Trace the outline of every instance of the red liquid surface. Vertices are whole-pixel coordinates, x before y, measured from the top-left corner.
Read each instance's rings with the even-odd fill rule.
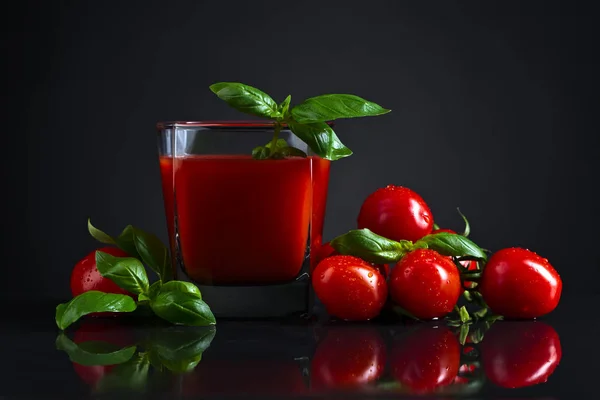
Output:
[[[176,206],[180,253],[186,271],[190,278],[200,283],[221,285],[234,284],[263,284],[291,281],[298,275],[304,261],[310,226],[311,249],[317,249],[321,244],[329,174],[329,161],[313,157],[278,160],[254,160],[249,156],[188,156],[179,158],[162,157],[160,161],[163,184],[163,191],[170,239],[173,250],[174,224],[173,211]],[[178,203],[173,205],[173,191]]]

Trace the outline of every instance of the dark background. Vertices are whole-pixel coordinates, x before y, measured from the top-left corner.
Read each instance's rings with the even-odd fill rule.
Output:
[[[155,122],[163,120],[244,119],[207,90],[216,81],[239,81],[261,88],[280,102],[289,92],[296,103],[307,97],[331,92],[358,94],[394,111],[383,117],[339,121],[335,130],[356,155],[333,164],[325,229],[326,240],[354,227],[363,198],[376,189],[391,183],[412,188],[427,200],[438,224],[460,230],[463,223],[454,208],[459,207],[471,220],[474,241],[493,251],[508,246],[525,246],[550,259],[565,281],[564,296],[586,290],[598,293],[599,261],[593,254],[599,236],[596,188],[598,166],[597,16],[584,2],[526,1],[452,1],[420,2],[371,0],[367,2],[121,1],[21,2],[4,16],[3,63],[5,70],[3,164],[4,196],[3,251],[5,283],[2,296],[70,298],[68,278],[73,264],[97,246],[86,232],[86,219],[91,216],[96,225],[114,234],[130,223],[157,233],[167,241],[157,159]]]

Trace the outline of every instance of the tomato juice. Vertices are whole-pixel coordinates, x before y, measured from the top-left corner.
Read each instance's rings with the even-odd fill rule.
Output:
[[[289,282],[298,276],[307,256],[306,248],[310,237],[310,246],[313,251],[321,247],[330,162],[317,157],[298,157],[276,160],[255,160],[249,155],[187,155],[180,157],[160,156],[164,200],[172,252],[175,254],[175,230],[177,230],[179,260],[188,276],[197,283],[217,285],[251,285]]]

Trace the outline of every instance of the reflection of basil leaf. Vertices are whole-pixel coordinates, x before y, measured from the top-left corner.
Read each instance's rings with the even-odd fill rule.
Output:
[[[133,312],[137,307],[135,302],[129,295],[106,293],[95,291],[89,291],[79,295],[66,303],[59,304],[56,308],[55,320],[58,327],[63,330],[83,316],[91,313],[100,312]]]
[[[115,367],[111,372],[103,377],[98,383],[97,388],[99,392],[113,391],[117,389],[132,391],[143,391],[147,385],[148,376],[150,364],[147,354],[143,353],[138,353],[128,361]]]
[[[110,343],[101,341],[90,341],[77,344],[72,341],[62,332],[56,339],[56,348],[67,353],[71,361],[85,366],[106,365],[112,365],[124,363],[132,357],[136,350],[136,346],[130,346],[122,348]]]
[[[161,364],[171,371],[178,373],[187,372],[193,369],[200,362],[203,353],[210,345],[215,335],[216,331],[215,327],[207,327],[198,329],[188,328],[184,329],[164,330],[160,331],[158,335],[153,338],[151,345],[151,352],[156,355]]]
[[[148,292],[149,287],[149,283],[147,275],[143,265],[138,259],[130,257],[116,257],[101,251],[96,251],[96,266],[101,275],[111,280],[121,288],[126,290],[134,294],[139,294]]]

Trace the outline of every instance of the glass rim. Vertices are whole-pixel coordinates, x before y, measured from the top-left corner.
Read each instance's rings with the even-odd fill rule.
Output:
[[[162,121],[156,123],[156,128],[161,130],[174,127],[214,127],[259,128],[272,128],[276,121],[250,120],[211,120],[195,121],[175,120],[173,121]],[[334,125],[333,121],[325,121],[330,126]],[[287,123],[282,123],[282,127],[287,127]]]

